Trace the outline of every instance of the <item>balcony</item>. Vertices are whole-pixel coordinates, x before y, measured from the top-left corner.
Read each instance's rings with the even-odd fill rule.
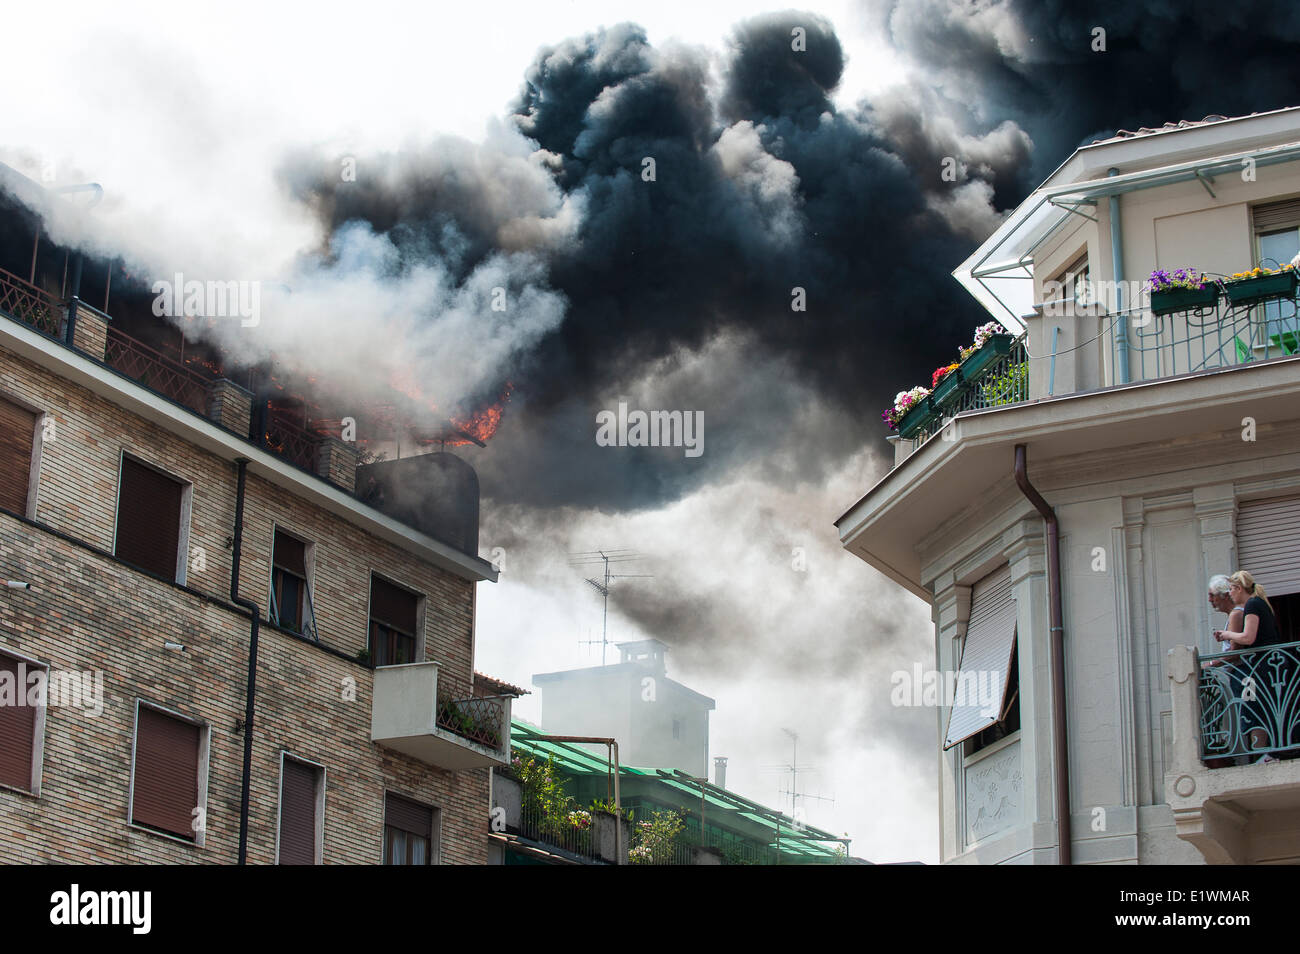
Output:
[[[18,276],[0,269],[0,313],[72,348],[159,395],[209,419],[226,430],[248,440],[251,433],[255,444],[300,468],[323,477],[351,493],[355,491],[356,450],[329,435],[330,428],[269,401],[254,414],[255,398],[250,392],[192,359],[181,361],[113,327],[111,317],[81,301],[56,298]],[[74,323],[70,343],[67,331],[70,314]]]
[[[1172,747],[1165,775],[1166,798],[1174,813],[1178,836],[1194,844],[1210,863],[1234,864],[1295,862],[1300,859],[1300,759],[1292,758],[1300,744],[1300,642],[1200,657],[1192,646],[1170,649],[1166,667],[1172,698]],[[1257,760],[1264,754],[1279,753],[1280,760],[1261,764]]]
[[[1294,290],[1234,301],[1226,294],[1218,294],[1210,304],[1186,307],[1158,315],[1144,310],[1131,320],[1127,338],[1127,357],[1130,381],[1150,380],[1218,369],[1300,353],[1300,322],[1295,294]],[[1123,336],[1116,333],[1116,321],[1103,322],[1114,368],[1120,364]]]
[[[455,680],[434,662],[378,667],[374,673],[371,739],[378,744],[444,770],[456,771],[506,764],[509,749],[511,696],[475,696],[468,686]]]
[[[978,372],[967,371],[967,363],[951,378],[939,386],[931,396],[925,399],[924,405],[905,418],[896,448],[896,463],[908,455],[945,426],[951,419],[964,412],[1020,403],[1029,400],[1029,358],[1026,348],[1026,338],[1023,334],[1011,341],[1007,354],[999,355],[993,361],[981,362]]]

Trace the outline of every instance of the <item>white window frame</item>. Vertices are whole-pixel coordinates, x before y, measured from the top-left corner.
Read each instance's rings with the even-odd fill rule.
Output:
[[[192,499],[194,486],[192,482],[123,448],[119,455],[119,467],[114,509],[114,526],[111,552],[116,556],[116,536],[120,513],[120,494],[122,482],[123,461],[128,458],[135,463],[154,471],[182,485],[182,490],[176,564],[173,582],[186,587],[189,558],[189,547],[192,513]]]
[[[43,770],[43,756],[46,727],[46,719],[47,705],[37,706],[34,728],[32,763],[30,776],[32,788],[28,789],[8,785],[0,784],[0,790],[16,792],[40,798]],[[48,687],[48,678],[51,668],[49,664],[19,652],[7,646],[0,646],[0,654],[27,665],[28,669],[40,669],[46,672]]]
[[[387,839],[386,833],[387,823],[387,801],[390,794],[410,802],[413,802],[429,809],[433,814],[431,826],[429,861],[428,866],[442,865],[442,830],[443,810],[441,805],[429,804],[421,799],[401,791],[389,789],[383,791],[381,830],[381,841],[379,858],[377,863],[382,866]]]
[[[37,499],[39,488],[39,480],[43,449],[43,437],[47,419],[58,420],[53,418],[49,411],[7,391],[0,391],[0,398],[20,408],[36,415],[32,444],[32,453],[24,517],[35,521],[37,512]]]
[[[371,665],[375,662],[373,648],[370,644],[371,612],[371,601],[373,590],[373,578],[377,577],[390,584],[417,596],[415,646],[413,662],[423,662],[427,660],[425,633],[425,616],[428,596],[417,588],[399,580],[390,574],[371,568],[369,572],[372,582],[367,588],[367,602],[365,636],[365,647],[370,654]]]
[[[206,722],[169,707],[138,697],[136,701],[132,735],[131,772],[127,811],[127,824],[129,828],[195,848],[203,848],[205,844],[210,746],[210,726]],[[134,789],[136,777],[136,752],[138,736],[139,714],[141,708],[148,708],[167,716],[197,726],[200,730],[198,768],[198,809],[202,809],[205,826],[196,832],[193,840],[133,822]]]
[[[323,865],[323,845],[327,767],[322,764],[281,749],[280,776],[277,806],[275,864],[280,865],[280,840],[283,803],[283,787],[285,762],[291,760],[318,770],[316,782],[315,834],[314,865]]]
[[[273,522],[272,528],[270,556],[268,562],[268,583],[267,616],[275,625],[279,626],[278,621],[271,620],[270,608],[274,591],[274,575],[275,571],[274,554],[275,535],[280,533],[304,545],[304,568],[307,590],[304,601],[303,614],[304,623],[309,618],[312,632],[316,634],[316,641],[319,642],[319,632],[314,607],[314,564],[317,544],[300,533],[286,526]]]

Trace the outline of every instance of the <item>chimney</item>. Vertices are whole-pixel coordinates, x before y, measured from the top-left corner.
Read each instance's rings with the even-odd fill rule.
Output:
[[[714,757],[715,769],[715,779],[714,784],[719,788],[726,789],[726,769],[728,761],[728,757]]]

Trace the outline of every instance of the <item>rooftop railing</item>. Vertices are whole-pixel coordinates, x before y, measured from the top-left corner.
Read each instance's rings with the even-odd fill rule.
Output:
[[[1300,642],[1199,656],[1203,665],[1199,675],[1198,690],[1201,713],[1201,744],[1203,760],[1255,757],[1300,748]]]
[[[8,271],[0,270],[0,310],[9,314],[19,321],[28,324],[49,335],[56,337],[61,336],[67,309],[66,303]]]
[[[215,377],[203,375],[188,366],[175,361],[153,348],[119,331],[110,325],[106,330],[104,362],[139,383],[201,414],[206,414],[209,406],[211,389]]]

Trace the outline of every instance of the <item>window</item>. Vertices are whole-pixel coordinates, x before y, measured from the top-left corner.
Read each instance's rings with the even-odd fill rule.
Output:
[[[280,816],[277,855],[277,863],[283,865],[314,865],[322,863],[324,779],[323,767],[283,754],[280,796]]]
[[[39,795],[40,770],[42,759],[45,707],[29,705],[29,675],[34,672],[48,670],[44,665],[24,658],[0,654],[0,785],[6,786]]]
[[[372,575],[370,602],[370,647],[371,659],[376,666],[410,663],[417,660],[417,626],[420,596]]]
[[[182,530],[182,520],[188,489],[187,485],[124,455],[121,462],[114,554],[121,559],[153,574],[183,583],[186,563]]]
[[[1251,210],[1256,241],[1256,261],[1259,265],[1273,268],[1288,264],[1300,251],[1300,198],[1257,206]],[[1264,323],[1263,334],[1266,339],[1276,337],[1278,341],[1273,346],[1282,345],[1284,351],[1293,352],[1300,343],[1296,339],[1298,328],[1295,303],[1275,300],[1263,303],[1261,309]]]
[[[1284,642],[1300,641],[1300,565],[1300,496],[1241,502],[1237,522],[1237,551],[1239,568],[1249,571],[1258,584],[1264,587],[1274,608],[1280,636]]]
[[[29,497],[34,469],[37,427],[39,415],[8,400],[0,399],[0,508],[24,516],[29,516]]]
[[[272,574],[269,612],[272,623],[317,639],[310,589],[307,577],[307,550],[309,545],[276,528],[273,535]]]
[[[1013,649],[1003,706],[1003,714],[999,721],[977,733],[965,742],[965,754],[970,755],[1016,732],[1020,727],[1020,717],[1018,687],[1018,644],[1013,640]]]
[[[1055,285],[1048,283],[1049,288],[1059,286],[1061,301],[1054,306],[1059,308],[1061,304],[1071,303],[1078,308],[1085,308],[1093,304],[1091,290],[1090,273],[1086,252],[1054,278]]]
[[[1012,591],[1009,567],[1004,567],[973,584],[971,596],[971,611],[960,659],[960,669],[954,687],[954,694],[944,746],[946,750],[975,736],[1007,718],[1009,708],[1019,696],[1013,695],[1011,670],[1015,656],[1017,607]]]
[[[426,865],[439,863],[438,853],[439,849],[437,834],[440,820],[440,810],[389,793],[386,797],[383,854],[383,865]]]
[[[673,739],[678,740],[681,736],[681,724],[680,720],[674,718],[672,722],[672,733]]]
[[[136,735],[133,763],[130,820],[134,824],[202,844],[204,829],[204,803],[206,799],[206,780],[201,768],[206,760],[207,733],[204,727],[191,721],[171,715],[144,703],[137,705]]]

